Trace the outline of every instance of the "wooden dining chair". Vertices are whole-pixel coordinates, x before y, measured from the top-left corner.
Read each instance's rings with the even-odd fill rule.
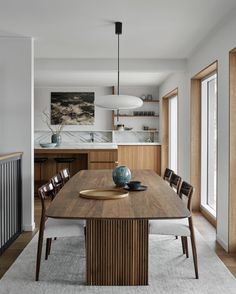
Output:
[[[174,172],[174,171],[168,168],[166,168],[164,173],[163,178],[165,181],[170,182],[171,176]]]
[[[166,235],[181,236],[183,247],[183,252],[187,258],[189,257],[188,250],[188,236],[191,240],[193,259],[196,279],[200,278],[199,277],[198,270],[197,253],[195,239],[194,228],[191,214],[188,218],[178,219],[168,219],[152,220],[148,223],[150,223],[150,234]],[[180,188],[179,192],[179,196],[186,205],[191,213],[191,205],[193,193],[193,187],[189,184],[183,181]]]
[[[174,173],[172,173],[170,180],[170,186],[174,189],[177,194],[179,194],[180,184],[181,186],[182,179],[181,177]]]
[[[57,174],[53,176],[50,180],[50,181],[52,184],[54,188],[55,192],[56,195],[62,187],[63,186],[63,182],[62,178],[60,174]]]
[[[41,208],[42,208],[40,224],[38,240],[37,258],[36,265],[36,281],[39,281],[39,276],[41,260],[42,251],[43,243],[43,239],[46,238],[46,248],[45,259],[47,260],[50,253],[51,247],[52,238],[61,237],[84,236],[84,222],[81,220],[64,219],[50,218],[46,218],[46,208],[45,199],[49,198],[53,199],[55,195],[55,190],[51,182],[39,188],[38,192],[41,202]]]
[[[59,172],[62,179],[62,182],[64,186],[66,182],[69,181],[70,177],[70,173],[68,168],[66,168],[64,169]]]

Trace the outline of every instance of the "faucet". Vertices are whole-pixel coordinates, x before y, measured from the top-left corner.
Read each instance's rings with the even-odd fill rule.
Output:
[[[94,142],[94,133],[92,132],[90,132],[90,141],[93,142]]]

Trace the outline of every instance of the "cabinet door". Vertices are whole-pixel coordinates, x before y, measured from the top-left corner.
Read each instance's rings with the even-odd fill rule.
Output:
[[[98,150],[96,151],[90,151],[89,158],[89,169],[113,169],[116,167],[117,163],[118,154],[117,150],[101,150],[103,151]]]
[[[98,169],[114,169],[116,167],[116,163],[114,162],[110,163],[112,162],[92,162],[91,164],[90,162],[89,169],[93,170]]]
[[[161,168],[160,169],[161,161],[161,150],[160,146],[137,145],[133,146],[129,145],[120,145],[118,148],[118,159],[119,165],[125,165],[134,170],[139,169],[149,169],[153,170],[159,174],[160,176]]]
[[[113,162],[117,161],[117,150],[106,150],[102,151],[98,150],[100,151],[90,151],[90,162]]]

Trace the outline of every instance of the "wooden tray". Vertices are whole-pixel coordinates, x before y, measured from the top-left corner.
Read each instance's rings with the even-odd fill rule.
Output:
[[[100,200],[104,200],[119,199],[126,197],[130,194],[129,193],[123,190],[107,189],[93,189],[89,190],[81,190],[79,196],[84,198]]]

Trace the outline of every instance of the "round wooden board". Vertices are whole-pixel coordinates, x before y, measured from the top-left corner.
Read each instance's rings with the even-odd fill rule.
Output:
[[[128,196],[129,194],[129,193],[123,190],[107,189],[92,189],[90,190],[84,190],[80,191],[80,197],[91,199],[100,200],[105,200],[120,199]]]

